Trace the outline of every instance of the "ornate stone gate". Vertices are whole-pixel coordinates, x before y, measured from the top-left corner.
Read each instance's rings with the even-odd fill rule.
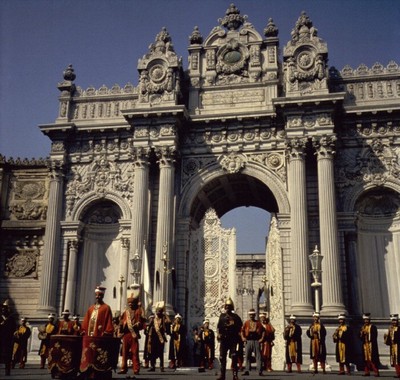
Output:
[[[26,160],[0,159],[1,204],[1,263],[4,274],[0,281],[0,297],[12,299],[18,313],[35,317],[33,323],[44,321],[49,311],[60,313],[65,307],[81,315],[90,302],[90,293],[98,283],[107,286],[106,300],[117,311],[123,306],[128,286],[137,280],[146,283],[154,301],[166,300],[169,313],[178,311],[187,319],[215,315],[217,306],[206,298],[202,305],[199,296],[203,290],[215,292],[212,274],[217,262],[209,258],[215,240],[207,240],[207,210],[213,209],[218,218],[237,206],[255,206],[274,214],[277,233],[271,237],[275,254],[267,266],[281,265],[281,283],[274,286],[276,296],[280,296],[278,325],[291,312],[304,320],[312,314],[314,300],[311,293],[308,255],[317,243],[323,255],[321,304],[323,317],[334,322],[337,313],[347,311],[356,323],[362,311],[370,310],[383,327],[386,316],[399,308],[397,291],[400,268],[398,249],[400,192],[400,70],[396,62],[338,70],[328,67],[328,46],[305,13],[300,15],[280,54],[278,28],[270,18],[261,34],[233,4],[205,38],[197,27],[191,32],[188,49],[189,63],[186,68],[175,51],[168,31],[163,27],[138,63],[139,82],[134,85],[82,89],[77,83],[73,66],[66,69],[58,86],[60,103],[58,116],[54,123],[40,126],[41,131],[52,140],[49,160]],[[218,294],[218,304],[227,293],[235,294],[232,284],[226,277]],[[230,253],[227,239],[219,241],[218,255]],[[144,273],[141,265],[145,252],[148,256],[149,271]],[[203,278],[193,265],[202,261],[204,252]],[[208,242],[202,251],[196,248],[195,242]],[[193,310],[192,300],[198,303],[199,310]],[[25,295],[28,288],[31,296],[27,303]]]

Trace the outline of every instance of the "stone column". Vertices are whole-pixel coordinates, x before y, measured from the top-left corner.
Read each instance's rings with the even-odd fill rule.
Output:
[[[335,191],[334,178],[334,161],[333,161],[336,137],[332,136],[323,136],[312,140],[317,153],[318,177],[319,213],[320,225],[320,252],[324,257],[322,261],[322,307],[321,311],[325,315],[335,315],[345,311],[341,286],[339,249]]]
[[[75,297],[77,281],[77,270],[78,250],[79,244],[78,239],[72,239],[68,241],[69,258],[67,278],[66,287],[65,299],[65,303],[64,309],[69,309],[72,314],[75,310]]]
[[[346,266],[348,282],[348,297],[350,302],[348,313],[355,315],[360,315],[363,313],[362,308],[361,296],[358,290],[357,262],[357,232],[348,232],[345,236],[345,243],[347,255],[347,264]]]
[[[291,313],[301,315],[310,315],[313,309],[311,299],[311,293],[309,277],[308,254],[308,229],[307,206],[306,184],[305,151],[306,139],[293,138],[287,141],[289,162],[288,175],[288,184],[290,201],[291,217],[291,240],[292,268],[291,272],[292,278],[292,292]]]
[[[124,276],[119,278],[120,284],[119,295],[119,299],[120,297],[119,303],[121,314],[127,302],[127,286],[131,284],[126,282],[129,277],[130,273],[129,267],[130,265],[128,258],[129,258],[129,254],[130,242],[128,238],[122,237],[121,242],[122,252],[120,260],[120,276]],[[124,282],[121,281],[126,281]]]
[[[171,282],[170,277],[171,264],[174,258],[173,251],[174,243],[173,239],[174,223],[174,183],[175,171],[174,162],[175,150],[168,148],[161,148],[156,152],[159,159],[158,161],[160,170],[159,185],[158,211],[157,216],[157,233],[156,244],[155,267],[154,298],[155,303],[158,301],[165,301],[167,308],[167,314],[170,310],[172,314],[172,293],[170,289]]]
[[[144,251],[144,245],[148,237],[148,215],[149,209],[148,205],[149,179],[149,158],[150,148],[136,148],[134,154],[134,163],[135,167],[134,176],[134,192],[132,206],[131,246],[129,260],[132,260],[137,251],[137,253],[141,259]],[[130,274],[129,277],[125,277],[128,286],[133,283],[134,279]]]
[[[58,271],[60,234],[60,223],[62,212],[63,175],[62,170],[62,164],[54,160],[51,164],[51,177],[49,191],[48,205],[45,234],[44,248],[42,260],[42,268],[40,282],[40,289],[38,305],[38,317],[46,317],[48,313],[56,311],[56,300]]]

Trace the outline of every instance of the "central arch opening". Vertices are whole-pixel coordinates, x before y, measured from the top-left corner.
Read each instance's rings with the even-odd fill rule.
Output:
[[[221,219],[225,214],[234,209],[243,206],[247,207],[251,206],[259,208],[271,213],[278,213],[279,211],[276,199],[270,189],[258,179],[245,174],[237,173],[217,177],[210,181],[199,190],[192,204],[191,211],[191,215],[195,223],[199,224],[208,209],[213,208]]]
[[[266,244],[272,213],[278,214],[279,210],[277,200],[268,186],[259,179],[243,173],[227,174],[214,178],[198,190],[191,207],[192,227],[189,254],[189,264],[188,305],[196,305],[188,307],[189,325],[197,325],[205,316],[215,323],[225,300],[229,295],[234,301],[243,299],[244,295],[238,296],[238,288],[254,289],[254,293],[251,297],[251,303],[257,304],[259,296],[259,284],[265,272]],[[236,255],[239,253],[251,255],[252,270],[248,271],[242,264],[245,255]],[[240,284],[237,281],[237,264],[240,260],[241,269],[246,271]],[[240,302],[240,312],[249,307],[246,303]],[[260,261],[263,268],[257,266]],[[258,284],[253,287],[253,282]]]
[[[236,248],[237,254],[264,254],[266,251],[266,247],[268,231],[271,218],[271,213],[260,208],[251,206],[246,208],[242,206],[234,209],[228,212],[221,217],[222,226],[225,228],[236,228]]]

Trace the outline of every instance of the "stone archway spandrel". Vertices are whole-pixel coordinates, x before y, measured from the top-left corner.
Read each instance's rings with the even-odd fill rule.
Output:
[[[121,211],[122,215],[121,219],[126,220],[131,220],[132,217],[130,208],[127,202],[117,194],[109,190],[106,194],[105,193],[103,198],[99,198],[98,194],[94,191],[87,194],[80,199],[75,205],[71,213],[70,217],[67,218],[67,221],[78,221],[83,214],[84,210],[94,202],[97,202],[101,200],[108,200],[113,202],[118,205]]]
[[[362,196],[362,194],[369,190],[376,189],[377,185],[371,182],[372,183],[361,183],[357,186],[352,187],[347,191],[345,197],[344,195],[343,209],[347,211],[354,211],[355,209],[357,200]],[[400,181],[387,179],[384,184],[383,187],[394,191],[400,194]]]
[[[270,189],[276,200],[280,213],[290,213],[290,205],[288,195],[286,188],[286,184],[278,174],[268,169],[263,165],[255,161],[250,160],[241,168],[240,173],[257,179]],[[188,179],[183,189],[179,209],[179,215],[190,215],[191,206],[200,189],[213,180],[219,177],[229,175],[226,170],[223,169],[217,161],[209,165],[205,168],[199,170],[197,174]]]

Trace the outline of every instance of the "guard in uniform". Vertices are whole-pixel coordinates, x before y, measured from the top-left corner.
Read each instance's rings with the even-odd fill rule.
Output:
[[[350,375],[350,363],[352,360],[352,356],[353,352],[352,347],[352,334],[349,326],[347,325],[345,320],[346,318],[344,314],[339,314],[338,317],[339,326],[338,326],[333,335],[333,341],[336,345],[335,350],[336,360],[339,364],[339,375],[343,375],[345,374]]]
[[[391,314],[390,317],[391,321],[391,325],[387,332],[384,336],[384,340],[385,344],[389,346],[390,350],[390,362],[391,366],[395,368],[397,378],[400,378],[400,335],[399,322],[399,318],[398,314]]]
[[[220,355],[221,373],[217,380],[225,380],[226,376],[227,354],[229,353],[232,360],[233,380],[238,380],[238,346],[242,336],[240,335],[243,323],[240,317],[234,313],[234,304],[230,296],[225,303],[225,311],[220,315],[217,327],[217,338],[220,343]]]

